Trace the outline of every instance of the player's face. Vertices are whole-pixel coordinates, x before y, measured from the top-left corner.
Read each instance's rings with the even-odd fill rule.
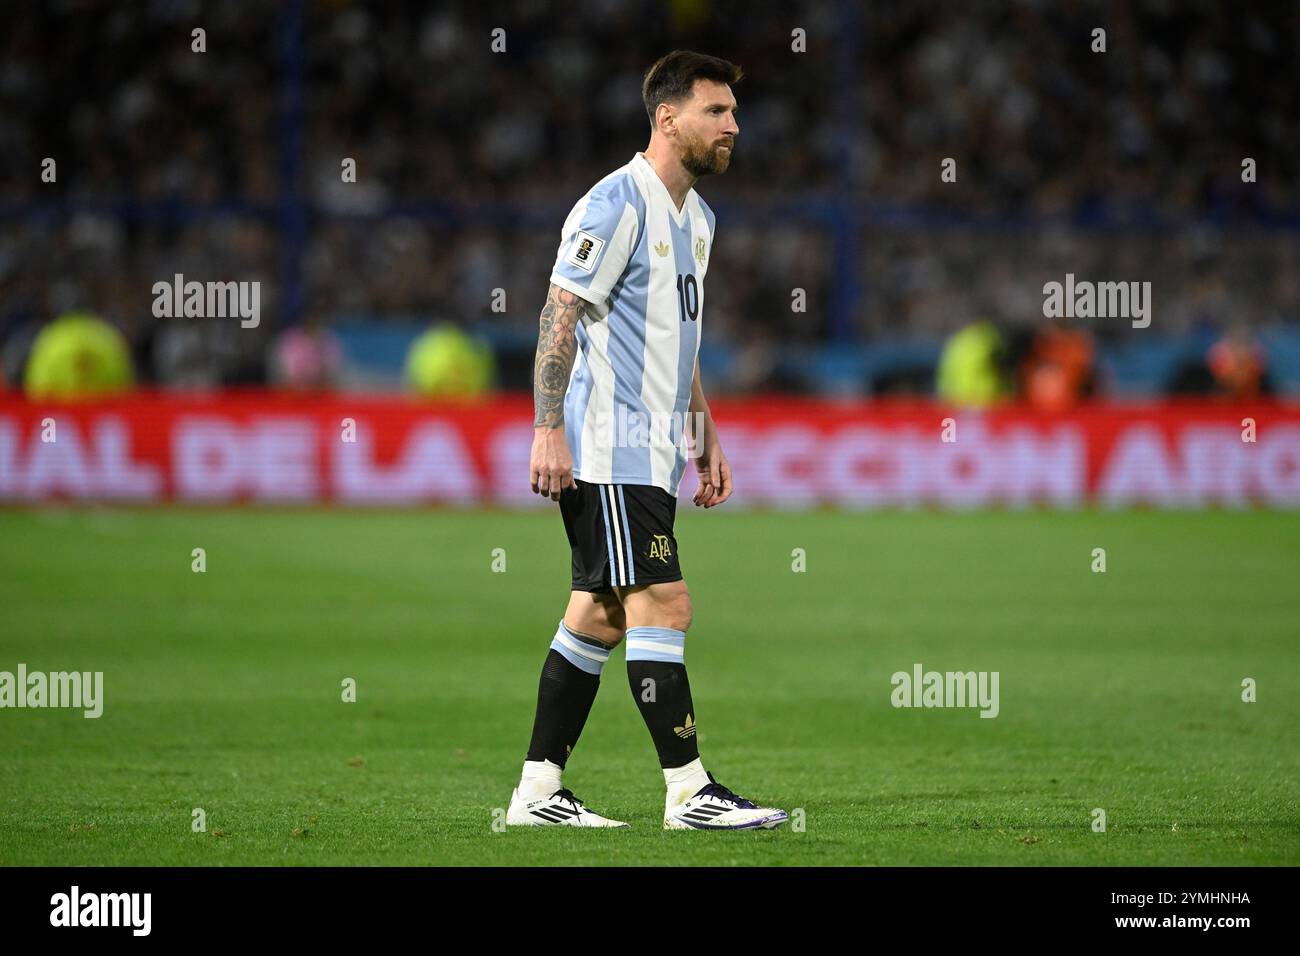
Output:
[[[692,98],[685,103],[678,116],[679,149],[683,166],[691,175],[697,177],[725,172],[730,162],[736,136],[740,130],[735,119],[737,104],[727,84],[701,79],[696,81]]]

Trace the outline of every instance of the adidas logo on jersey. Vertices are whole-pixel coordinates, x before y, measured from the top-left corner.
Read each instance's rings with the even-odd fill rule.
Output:
[[[661,257],[666,257],[670,251],[670,247],[665,242],[660,242],[653,247],[655,252]]]

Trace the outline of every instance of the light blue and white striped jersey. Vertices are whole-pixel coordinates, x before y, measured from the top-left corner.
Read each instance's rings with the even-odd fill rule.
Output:
[[[692,188],[679,212],[662,180],[640,152],[630,162],[599,181],[573,208],[565,222],[550,282],[590,302],[575,333],[579,347],[564,404],[565,428],[576,477],[590,483],[652,485],[677,495],[686,460],[683,427],[687,424],[703,307],[703,284],[714,237],[715,215]]]

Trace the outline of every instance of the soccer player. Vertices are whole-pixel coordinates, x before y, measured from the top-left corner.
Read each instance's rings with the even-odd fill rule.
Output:
[[[535,370],[535,431],[529,468],[532,491],[558,501],[572,553],[572,594],[543,666],[531,744],[507,814],[507,825],[627,826],[589,809],[561,783],[561,772],[586,722],[609,652],[625,638],[630,689],[656,748],[666,784],[665,829],[771,829],[786,821],[785,811],[756,805],[719,784],[701,763],[696,739],[697,721],[684,662],[684,647],[693,607],[680,568],[673,528],[679,485],[689,456],[699,477],[693,503],[708,509],[724,503],[732,493],[732,475],[702,389],[698,361],[704,280],[714,239],[715,215],[691,187],[701,177],[727,170],[738,131],[731,85],[743,76],[738,66],[711,56],[676,50],[648,70],[641,91],[652,129],[648,147],[592,187],[567,216],[540,324]]]

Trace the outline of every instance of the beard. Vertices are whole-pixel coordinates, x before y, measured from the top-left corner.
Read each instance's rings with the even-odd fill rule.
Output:
[[[697,138],[687,143],[681,156],[681,162],[686,171],[697,179],[707,175],[720,174],[727,170],[733,150],[719,148],[724,145],[734,145],[734,141],[728,140],[707,144],[701,138]]]

